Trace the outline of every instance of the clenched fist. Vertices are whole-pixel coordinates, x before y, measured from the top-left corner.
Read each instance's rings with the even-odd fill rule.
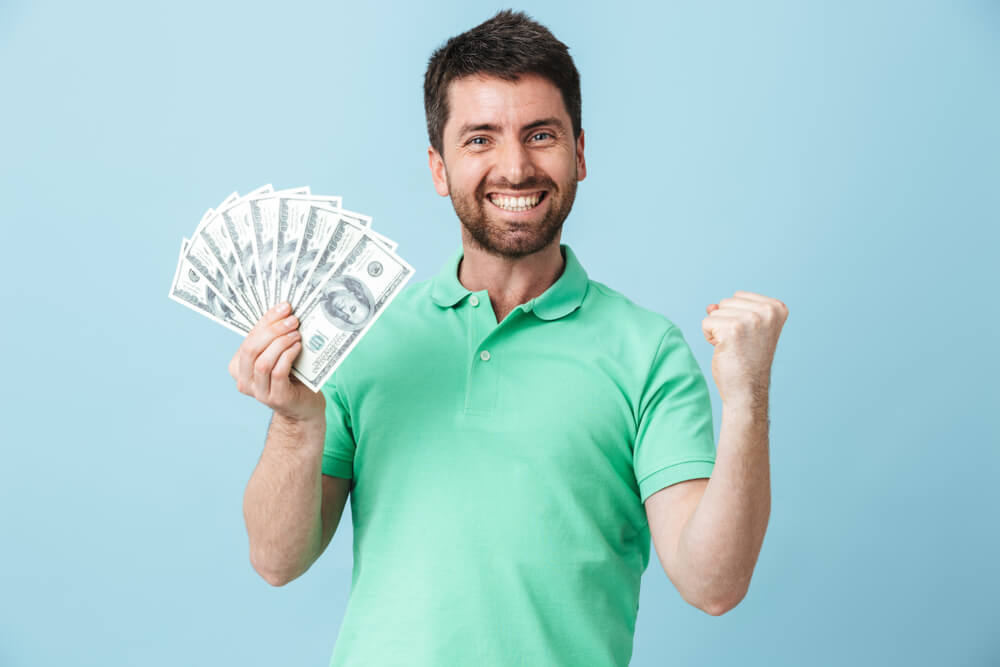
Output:
[[[715,347],[712,363],[712,373],[723,401],[749,405],[766,405],[770,381],[771,367],[779,335],[788,315],[788,308],[782,301],[746,291],[736,291],[733,297],[723,299],[717,304],[710,304],[706,309],[708,316],[702,321],[702,329],[707,341]]]
[[[240,392],[253,397],[287,419],[295,421],[313,421],[324,417],[325,399],[322,392],[314,392],[290,375],[293,362],[301,349],[299,323],[287,302],[282,302],[274,307],[261,318],[246,337],[229,364],[229,372],[236,381],[237,388]]]

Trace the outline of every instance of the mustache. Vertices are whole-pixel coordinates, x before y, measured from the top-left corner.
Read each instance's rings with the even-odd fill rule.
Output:
[[[555,182],[550,179],[546,178],[534,178],[516,184],[504,179],[491,182],[483,185],[480,189],[480,195],[495,190],[501,190],[513,192],[526,191],[549,190],[557,190]]]

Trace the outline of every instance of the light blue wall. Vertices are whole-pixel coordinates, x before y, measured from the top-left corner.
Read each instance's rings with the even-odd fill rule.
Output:
[[[592,277],[671,317],[684,331],[712,388],[718,430],[721,404],[710,373],[712,348],[699,332],[706,306],[741,289],[781,298],[791,309],[775,358],[771,399],[772,514],[750,593],[734,611],[716,619],[685,604],[653,558],[644,578],[633,665],[1000,665],[997,623],[1000,493],[997,269],[1000,142],[1000,3],[934,2],[535,3],[526,9],[569,45],[582,75],[588,175],[563,233]],[[393,238],[421,281],[434,273],[460,242],[450,202],[435,195],[428,175],[421,84],[427,57],[443,40],[491,16],[498,6],[482,2],[379,3],[5,2],[0,6],[0,209],[4,237],[0,491],[0,665],[324,665],[331,653],[349,590],[352,553],[349,508],[329,549],[306,575],[284,588],[271,588],[250,569],[241,507],[243,491],[261,450],[268,411],[236,391],[225,367],[240,338],[166,299],[180,240],[220,198],[267,182],[345,196],[345,206],[374,216],[376,229]]]

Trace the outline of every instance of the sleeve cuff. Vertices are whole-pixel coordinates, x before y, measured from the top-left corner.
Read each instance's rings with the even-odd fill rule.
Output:
[[[353,461],[349,461],[338,458],[324,452],[321,470],[323,474],[330,476],[351,479],[353,478]]]
[[[663,467],[639,480],[639,487],[641,502],[644,503],[650,495],[668,486],[684,481],[701,478],[709,478],[714,467],[715,459],[696,459],[673,464]]]

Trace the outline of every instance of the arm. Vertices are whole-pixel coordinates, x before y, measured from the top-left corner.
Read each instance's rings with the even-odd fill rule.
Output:
[[[264,450],[246,489],[243,510],[250,546],[251,565],[270,585],[281,586],[301,576],[325,550],[335,533],[348,497],[351,480],[321,474],[321,467],[325,422],[303,424],[289,421],[276,413],[272,420]]]
[[[770,495],[768,395],[772,360],[780,333],[789,311],[784,302],[750,292],[737,291],[734,296],[708,306],[702,325],[704,336],[715,348],[711,369],[723,401],[722,420],[716,460],[710,479],[697,485],[679,484],[677,491],[662,490],[663,497],[646,499],[651,529],[658,534],[657,550],[668,574],[686,600],[713,615],[720,615],[736,606],[745,597],[762,545],[770,514]]]
[[[666,488],[650,496],[646,503],[647,515],[656,550],[665,571],[685,600],[712,615],[720,615],[736,606],[745,596],[760,552],[770,513],[770,485],[766,407],[762,411],[724,404],[717,459],[710,479],[689,480]]]
[[[350,480],[322,476],[321,470],[326,424],[323,392],[314,393],[290,375],[293,361],[301,349],[298,322],[287,303],[282,303],[264,315],[247,336],[230,363],[229,370],[240,392],[253,397],[274,410],[264,450],[247,486],[244,498],[244,514],[250,545],[250,561],[255,570],[273,586],[283,585],[304,573],[319,556],[332,538],[347,498]]]

